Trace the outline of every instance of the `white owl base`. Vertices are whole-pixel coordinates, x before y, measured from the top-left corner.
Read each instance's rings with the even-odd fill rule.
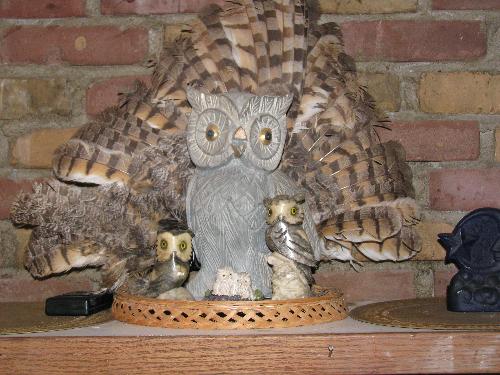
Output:
[[[277,253],[274,253],[267,257],[269,264],[273,266],[272,287],[272,300],[280,300],[295,299],[309,297],[312,295],[311,289],[309,283],[302,270],[298,268],[297,263]]]

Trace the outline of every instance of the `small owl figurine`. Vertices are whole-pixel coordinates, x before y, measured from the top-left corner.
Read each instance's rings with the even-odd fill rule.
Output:
[[[273,290],[273,299],[288,299],[305,297],[311,295],[310,286],[313,282],[311,268],[316,265],[314,253],[302,225],[304,219],[303,204],[305,200],[301,193],[293,197],[286,195],[279,195],[271,199],[267,198],[263,201],[267,209],[267,222],[269,226],[266,232],[266,242],[269,248],[273,253],[268,258],[268,263],[273,266],[272,286]]]
[[[181,287],[187,279],[190,271],[199,270],[199,265],[192,247],[192,240],[193,234],[184,224],[176,220],[167,219],[160,221],[156,245],[156,262],[146,275],[142,277],[142,283],[138,281],[136,289],[130,292],[151,297],[156,297],[163,298],[167,293],[173,289]],[[189,295],[185,293],[179,293],[182,295]]]
[[[241,300],[252,300],[254,296],[251,283],[250,275],[246,272],[238,273],[229,267],[218,269],[217,273],[217,277],[212,290],[212,295],[217,296],[223,296],[236,297]]]

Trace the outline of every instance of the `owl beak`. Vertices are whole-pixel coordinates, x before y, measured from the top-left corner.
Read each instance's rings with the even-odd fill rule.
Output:
[[[245,142],[247,139],[246,134],[243,128],[239,127],[235,132],[233,136],[232,146],[234,155],[237,158],[242,157],[240,156],[244,153],[246,146],[246,142]]]
[[[242,127],[239,127],[235,132],[233,138],[237,140],[245,140],[247,139],[245,131]]]

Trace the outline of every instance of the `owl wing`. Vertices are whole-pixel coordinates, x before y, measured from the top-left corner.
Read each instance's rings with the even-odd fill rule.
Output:
[[[56,179],[50,179],[42,184],[38,183],[34,185],[32,194],[21,193],[11,208],[11,219],[16,223],[28,224],[34,227],[27,249],[26,267],[34,277],[44,277],[87,266],[101,266],[103,270],[103,283],[106,288],[115,289],[130,270],[147,267],[154,255],[154,251],[144,245],[156,237],[156,221],[142,214],[138,210],[130,209],[124,214],[118,214],[126,204],[128,196],[121,194],[123,190],[115,190],[111,187],[78,186],[64,183]]]
[[[186,184],[193,170],[187,149],[185,134],[186,116],[172,101],[167,103],[155,101],[156,89],[139,85],[133,93],[122,96],[118,106],[107,110],[94,121],[84,126],[65,144],[56,150],[53,161],[53,170],[56,178],[35,187],[34,194],[22,194],[13,205],[11,215],[14,223],[36,227],[30,238],[26,266],[34,276],[43,277],[87,266],[98,266],[102,269],[104,287],[117,289],[127,278],[130,270],[134,269],[139,271],[147,266],[149,262],[143,262],[142,249],[150,248],[155,241],[158,220],[169,217],[184,216]]]
[[[280,221],[269,227],[266,232],[267,242],[272,251],[276,251],[282,255],[299,263],[310,266],[315,266],[316,262],[312,248],[303,230],[300,226],[290,226],[283,222]]]
[[[342,38],[338,26],[334,24],[311,25],[307,40],[309,49],[306,62],[303,91],[289,144],[284,154],[281,170],[297,181],[308,194],[307,200],[313,214],[319,234],[324,240],[323,259],[353,260],[352,252],[356,249],[372,260],[403,260],[412,257],[421,248],[421,242],[414,225],[419,221],[418,208],[413,198],[414,193],[411,182],[411,172],[405,161],[404,149],[395,142],[379,143],[375,128],[381,126],[376,117],[371,98],[357,82],[354,61],[343,52]]]

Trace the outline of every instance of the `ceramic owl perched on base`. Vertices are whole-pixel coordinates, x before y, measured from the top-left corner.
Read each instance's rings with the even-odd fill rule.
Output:
[[[192,232],[182,223],[177,220],[160,220],[156,244],[156,254],[154,264],[144,272],[133,274],[127,286],[126,292],[136,295],[142,295],[150,297],[157,297],[173,289],[180,288],[188,278],[191,271],[199,271],[199,265],[192,244]],[[183,295],[189,295],[187,292]]]
[[[302,298],[311,295],[310,287],[313,282],[311,267],[315,267],[317,262],[314,256],[314,252],[308,238],[302,226],[304,219],[304,211],[303,206],[305,199],[303,194],[299,194],[293,197],[285,195],[279,195],[272,198],[266,198],[264,202],[267,212],[267,222],[269,226],[266,232],[266,243],[273,254],[267,257],[267,261],[273,268],[272,282],[273,294],[273,299],[287,299]]]
[[[72,187],[54,190],[45,185],[34,193],[21,195],[11,210],[15,223],[35,226],[28,248],[27,266],[33,275],[41,277],[79,267],[104,265],[107,253],[125,254],[129,257],[154,244],[158,218],[169,218],[174,210],[185,210],[203,268],[197,277],[191,278],[187,287],[199,298],[211,287],[218,268],[229,266],[237,272],[248,272],[255,288],[270,296],[271,271],[265,260],[269,252],[265,242],[265,197],[305,193],[303,229],[309,239],[315,260],[353,261],[356,251],[375,261],[409,259],[420,249],[421,243],[415,228],[419,215],[413,196],[410,171],[401,146],[394,142],[380,143],[375,130],[379,126],[371,98],[357,82],[354,62],[344,51],[339,26],[333,23],[318,24],[319,8],[315,1],[293,0],[230,0],[222,6],[213,4],[207,7],[184,28],[180,37],[162,53],[156,65],[149,88],[140,87],[133,93],[122,97],[118,107],[107,111],[99,118],[84,127],[54,155],[53,169],[59,185]],[[116,286],[128,275],[116,271],[109,283]],[[97,219],[94,212],[102,212]]]

